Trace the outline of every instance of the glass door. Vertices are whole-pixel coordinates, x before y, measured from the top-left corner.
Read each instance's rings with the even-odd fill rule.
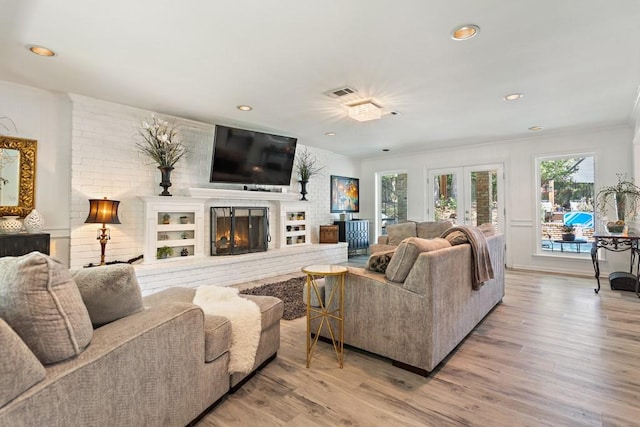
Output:
[[[452,219],[456,224],[477,225],[485,223],[493,223],[497,230],[504,231],[503,164],[482,165],[430,170],[428,174],[431,194],[427,199],[429,216],[435,220]]]

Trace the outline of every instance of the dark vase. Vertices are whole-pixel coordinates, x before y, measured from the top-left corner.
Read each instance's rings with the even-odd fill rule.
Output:
[[[301,190],[300,193],[302,196],[303,197],[299,200],[305,201],[309,201],[306,198],[307,191],[306,190],[306,186],[308,182],[308,181],[304,180],[306,181],[300,181],[301,186]]]
[[[166,190],[173,185],[171,183],[170,181],[171,171],[175,168],[171,167],[167,167],[159,166],[158,168],[161,172],[161,183],[158,185],[164,188],[163,192],[158,195],[163,196],[173,196]]]

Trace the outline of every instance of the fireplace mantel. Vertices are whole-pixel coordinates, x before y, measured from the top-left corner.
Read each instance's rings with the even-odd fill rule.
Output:
[[[281,202],[290,202],[299,200],[299,195],[295,193],[284,193],[264,191],[234,190],[205,188],[189,188],[188,193],[191,197],[214,199],[241,200],[255,200]]]

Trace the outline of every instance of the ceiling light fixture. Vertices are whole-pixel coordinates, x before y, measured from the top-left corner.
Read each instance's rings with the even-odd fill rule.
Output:
[[[349,117],[361,122],[379,119],[382,117],[382,109],[377,105],[370,101],[366,101],[355,104],[352,104],[347,106],[349,110]]]
[[[325,135],[328,136],[334,136],[337,134],[334,132],[325,132]]]
[[[477,35],[480,29],[477,25],[468,24],[458,27],[452,31],[451,35],[452,39],[460,41],[470,39]]]
[[[513,101],[521,99],[524,95],[521,93],[513,93],[505,95],[503,99],[506,101]]]
[[[528,130],[533,131],[538,131],[543,129],[542,127],[538,126],[531,126],[533,127],[529,127]]]
[[[33,53],[40,56],[49,57],[55,56],[55,53],[51,50],[45,47],[41,46],[34,45],[30,45],[26,47]]]
[[[236,107],[238,110],[245,111],[251,111],[253,108],[251,106],[247,105],[239,105]]]
[[[383,148],[382,151],[384,152],[388,152],[391,150],[387,148]]]

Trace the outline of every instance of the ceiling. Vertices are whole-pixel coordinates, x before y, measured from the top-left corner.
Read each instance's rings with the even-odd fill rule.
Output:
[[[170,0],[61,0],[3,0],[0,26],[0,79],[51,90],[75,93],[209,123],[217,123],[297,137],[302,144],[362,158],[532,136],[531,126],[543,127],[537,134],[586,128],[631,124],[640,81],[640,0],[515,0],[335,0],[313,1],[289,0],[196,0],[181,2]],[[372,99],[383,108],[383,119],[361,123],[349,118],[345,105],[323,93],[344,86],[355,88],[360,99]],[[472,23],[482,28],[476,37],[466,41],[453,41],[449,35],[456,26]],[[31,54],[25,47],[32,44],[48,46],[58,54],[47,59]],[[502,97],[515,91],[525,94],[522,99],[508,103]],[[254,107],[245,113],[235,108],[242,103]]]

